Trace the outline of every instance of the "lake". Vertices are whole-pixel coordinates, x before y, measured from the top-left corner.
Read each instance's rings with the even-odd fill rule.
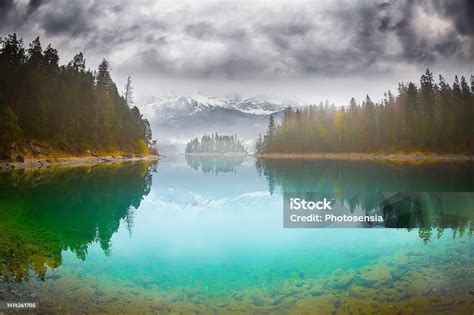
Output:
[[[19,170],[0,173],[0,301],[36,301],[43,312],[146,313],[192,312],[199,313],[349,313],[435,313],[472,314],[474,307],[474,252],[472,195],[445,206],[445,212],[430,217],[428,226],[424,219],[434,206],[424,207],[441,194],[474,192],[473,163],[410,165],[369,162],[290,160],[257,161],[251,157],[218,158],[211,157],[171,156],[156,163],[148,162],[69,168],[48,168],[32,171]],[[349,228],[283,229],[283,196],[284,192],[338,192],[344,201],[346,192],[386,192],[423,193],[425,202],[398,222],[408,222],[406,228]],[[376,207],[371,197],[354,200],[354,207],[365,210]]]

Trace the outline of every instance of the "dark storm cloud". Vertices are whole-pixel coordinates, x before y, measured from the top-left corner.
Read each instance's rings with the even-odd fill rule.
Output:
[[[97,14],[97,8],[95,5],[87,6],[80,2],[74,1],[63,2],[60,6],[52,5],[42,18],[41,25],[47,36],[50,35],[55,36],[63,34],[66,36],[78,36],[94,30],[94,25]]]
[[[44,2],[43,0],[30,0],[21,4],[17,1],[13,0],[0,0],[0,32],[4,28],[11,28],[15,29],[23,25],[30,15],[34,13]]]
[[[100,1],[96,0],[73,1],[59,0],[21,2],[10,0],[2,0],[0,4],[0,35],[15,31],[30,38],[40,34],[46,41],[53,39],[64,49],[86,50],[92,60],[107,57],[124,68],[134,68],[153,74],[220,79],[296,77],[378,73],[387,73],[400,66],[411,65],[426,67],[438,63],[451,62],[460,64],[473,62],[474,53],[474,3],[468,0],[452,1],[366,1],[322,2],[262,4],[215,2],[175,4],[143,0],[131,2],[123,0]]]
[[[474,1],[470,0],[444,1],[438,0],[434,2],[434,3],[438,11],[442,12],[446,17],[454,21],[457,30],[460,34],[465,35],[474,35]]]
[[[13,0],[2,0],[4,1],[0,1],[0,17],[2,17],[7,16],[9,12],[13,9],[15,4]]]
[[[16,23],[17,21],[16,15],[18,14],[16,4],[14,0],[4,0],[0,1],[0,30],[4,27],[8,26],[11,23]]]
[[[42,0],[30,0],[27,9],[27,16],[28,16],[34,12],[42,5],[44,1]]]

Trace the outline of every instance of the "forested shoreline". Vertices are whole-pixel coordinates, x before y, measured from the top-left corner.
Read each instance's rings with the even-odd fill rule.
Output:
[[[431,72],[427,70],[421,77],[419,86],[412,82],[399,84],[397,97],[388,91],[380,102],[373,102],[369,96],[360,104],[352,97],[349,106],[337,107],[327,104],[314,105],[296,109],[289,107],[285,109],[281,124],[277,125],[271,116],[266,134],[256,140],[256,154],[286,153],[353,152],[406,152],[411,151],[474,154],[474,76],[470,77],[470,83],[463,77],[455,76],[453,84],[449,85],[441,74],[436,83]]]
[[[147,120],[143,118],[137,107],[133,106],[130,97],[131,90],[130,79],[122,96],[110,75],[110,67],[107,60],[103,59],[96,72],[86,68],[86,59],[82,53],[77,54],[65,65],[59,65],[58,51],[49,45],[43,50],[39,37],[29,44],[28,48],[24,47],[23,39],[13,34],[1,39],[0,58],[0,129],[0,159],[15,159],[16,151],[27,151],[32,148],[20,143],[38,143],[35,147],[42,145],[51,151],[75,154],[79,155],[88,152],[118,152],[148,155],[152,146],[152,136],[150,126]]]

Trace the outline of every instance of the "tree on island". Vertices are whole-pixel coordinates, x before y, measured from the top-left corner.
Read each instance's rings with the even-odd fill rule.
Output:
[[[348,106],[337,108],[333,105],[323,104],[294,109],[290,107],[285,110],[281,124],[276,127],[272,116],[270,117],[267,133],[262,141],[256,140],[256,150],[260,153],[350,152],[401,151],[417,150],[439,152],[453,152],[474,153],[474,79],[473,75],[469,86],[465,77],[456,76],[451,87],[440,74],[437,84],[431,72],[427,69],[421,78],[419,87],[413,82],[399,84],[397,97],[389,90],[379,102],[375,102],[367,95],[361,105],[352,97]]]
[[[43,51],[39,37],[32,42],[27,50],[23,47],[23,40],[13,34],[0,39],[0,110],[0,145],[4,147],[7,143],[36,140],[72,152],[85,152],[89,150],[111,151],[117,150],[142,154],[147,154],[152,143],[151,130],[148,121],[143,118],[137,107],[132,107],[131,94],[131,80],[129,76],[127,93],[121,97],[110,75],[110,66],[105,58],[101,63],[97,71],[86,70],[86,61],[82,53],[75,55],[71,61],[65,65],[59,66],[59,58],[57,50],[48,45]]]
[[[186,144],[185,153],[247,153],[247,152],[236,135],[231,136],[225,135],[218,135],[216,132],[215,134],[202,136],[201,141],[197,138],[193,139]]]

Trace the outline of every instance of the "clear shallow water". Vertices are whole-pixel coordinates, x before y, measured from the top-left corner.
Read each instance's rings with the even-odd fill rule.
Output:
[[[0,174],[0,225],[1,293],[5,299],[34,299],[46,312],[162,312],[187,311],[207,313],[223,312],[236,313],[330,313],[334,312],[375,313],[446,312],[472,314],[474,299],[474,269],[472,228],[466,220],[456,224],[453,229],[282,229],[282,191],[473,191],[472,164],[412,166],[326,161],[271,161],[257,166],[254,159],[204,159],[179,156],[163,160],[156,166],[145,163],[59,170],[5,173]]]

